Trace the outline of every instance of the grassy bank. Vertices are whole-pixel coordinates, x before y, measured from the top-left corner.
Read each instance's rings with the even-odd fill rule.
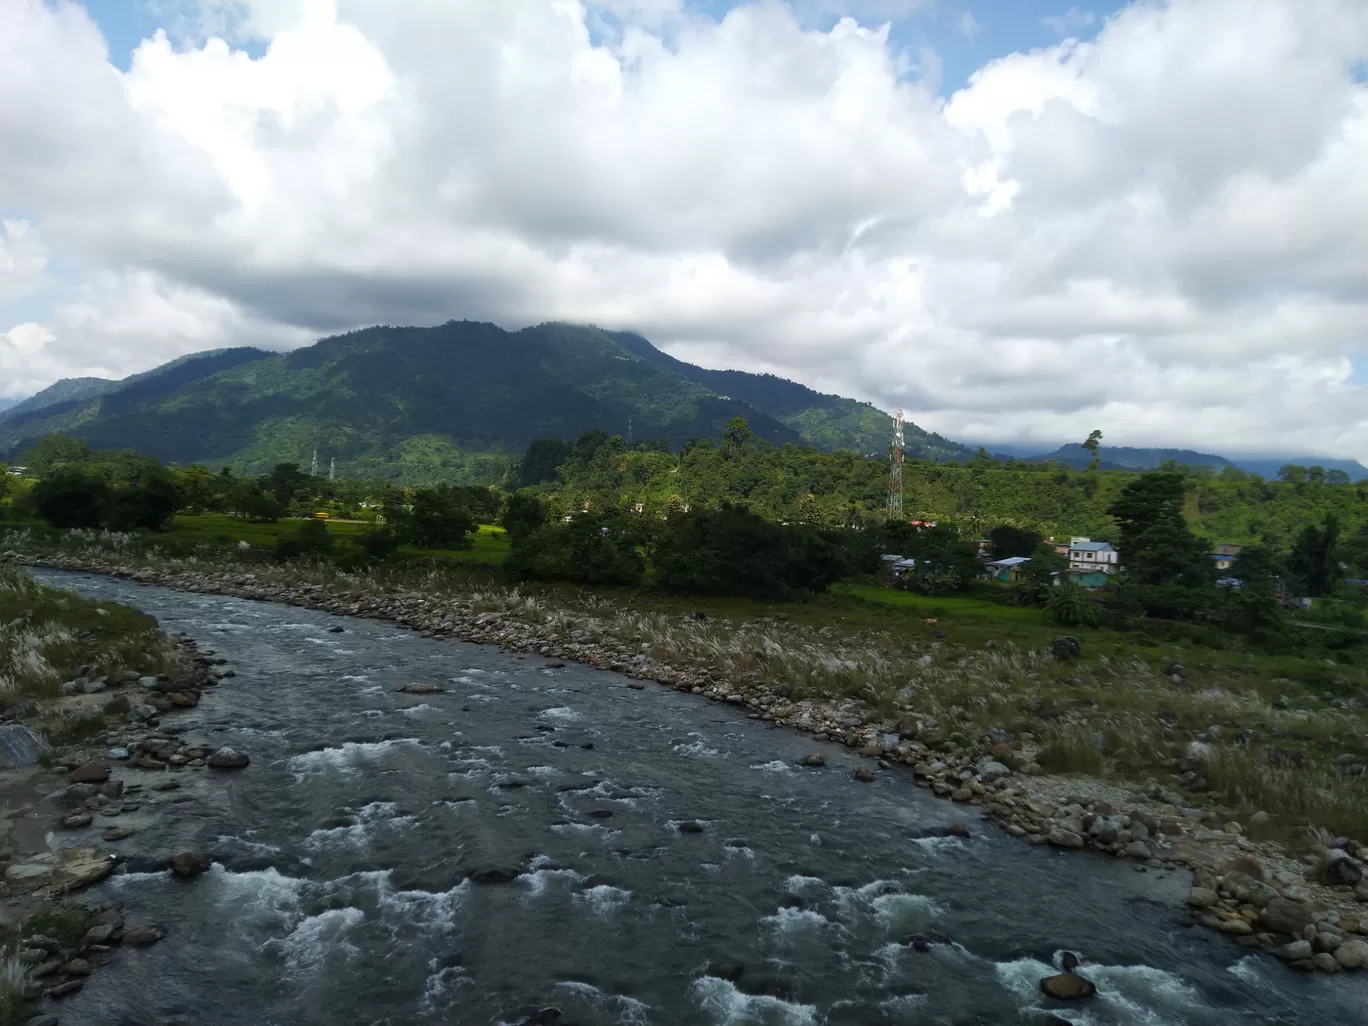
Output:
[[[518,619],[557,639],[607,644],[675,665],[707,667],[729,678],[788,685],[797,696],[849,702],[851,713],[882,722],[891,730],[908,729],[915,719],[918,738],[955,749],[1006,733],[1042,749],[1036,758],[1042,770],[1112,777],[1177,792],[1183,803],[1220,806],[1245,823],[1258,811],[1269,815],[1261,830],[1292,837],[1311,824],[1337,834],[1368,838],[1368,677],[1350,656],[1263,656],[1237,647],[1212,647],[1177,638],[1101,630],[1070,630],[1081,641],[1082,657],[1061,663],[1051,652],[1050,642],[1063,631],[1047,623],[1041,612],[971,599],[929,598],[856,586],[798,602],[677,598],[650,590],[592,589],[561,585],[508,588],[494,574],[454,564],[390,566],[348,575],[329,565],[255,563],[249,568],[257,581],[379,595],[413,593]],[[0,549],[70,554],[153,570],[248,571],[228,550],[206,548],[195,556],[170,557],[120,536],[75,533],[53,542],[33,537],[0,538]]]
[[[240,517],[223,514],[180,514],[174,518],[168,531],[160,537],[165,545],[180,547],[188,546],[229,547],[243,541],[258,549],[274,549],[279,542],[298,533],[302,519],[287,519],[271,523],[256,523]],[[505,532],[495,525],[481,525],[472,539],[472,548],[461,550],[419,548],[406,545],[399,550],[398,557],[412,559],[422,558],[464,563],[500,564],[507,557],[509,545]],[[325,524],[336,545],[343,546],[356,542],[374,526],[364,521],[331,519]]]
[[[169,667],[175,652],[150,617],[118,604],[89,601],[70,593],[40,585],[19,567],[0,563],[0,709],[28,699],[46,703],[62,698],[62,684],[82,675],[91,678],[130,669],[154,675]]]

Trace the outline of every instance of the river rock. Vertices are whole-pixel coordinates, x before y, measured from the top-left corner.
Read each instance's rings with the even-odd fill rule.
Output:
[[[1047,841],[1053,845],[1066,848],[1083,848],[1083,840],[1077,833],[1057,827],[1051,830],[1047,836]]]
[[[679,823],[677,829],[682,834],[699,834],[703,833],[705,829],[704,824],[696,820],[684,821]]]
[[[33,1017],[25,1021],[24,1026],[59,1026],[59,1020],[54,1016],[45,1014]]]
[[[875,778],[874,774],[866,767],[860,766],[854,772],[855,779],[862,782],[873,782]]]
[[[1092,982],[1074,972],[1067,972],[1043,978],[1039,982],[1040,989],[1050,997],[1060,1000],[1075,1000],[1093,996],[1097,989]]]
[[[1312,921],[1311,912],[1302,905],[1283,897],[1273,898],[1261,911],[1257,922],[1269,932],[1292,935],[1299,935]]]
[[[410,683],[400,688],[400,692],[417,695],[426,695],[442,693],[443,690],[441,686],[434,683]]]
[[[1340,966],[1347,969],[1359,968],[1368,965],[1368,942],[1357,940],[1348,940],[1334,949],[1333,956]]]
[[[813,753],[804,757],[802,761],[802,765],[813,767],[820,767],[825,765],[825,756],[819,753]]]
[[[50,998],[61,999],[69,996],[77,992],[82,989],[84,984],[83,980],[77,979],[72,979],[50,988],[46,992],[46,996]]]
[[[1330,860],[1324,873],[1326,882],[1332,885],[1355,886],[1363,879],[1362,869],[1346,855],[1341,854]]]
[[[197,876],[209,870],[213,864],[209,856],[199,853],[183,851],[173,855],[170,861],[170,867],[176,875],[184,877],[192,877]]]
[[[164,931],[159,927],[152,925],[139,925],[126,928],[123,937],[124,944],[138,946],[146,946],[157,942],[165,936]]]
[[[103,711],[108,715],[125,715],[129,713],[132,707],[131,702],[128,696],[124,694],[119,694],[114,696],[104,704]]]
[[[208,756],[206,762],[210,768],[219,769],[239,769],[248,766],[251,760],[247,754],[228,747],[221,747]]]
[[[48,743],[39,735],[23,724],[0,724],[0,770],[24,768],[37,764],[41,755],[50,750]]]
[[[993,783],[1011,774],[1010,768],[1000,762],[989,759],[981,762],[978,766],[978,778],[985,783]]]
[[[1148,846],[1142,840],[1133,840],[1127,844],[1124,850],[1124,854],[1129,858],[1147,860],[1153,856]]]
[[[84,977],[89,975],[91,970],[90,963],[84,959],[77,958],[70,961],[64,966],[64,971],[67,975],[75,977]]]
[[[1312,956],[1312,963],[1315,968],[1325,972],[1338,972],[1342,968],[1333,955],[1325,952],[1318,952]]]
[[[1219,900],[1218,894],[1212,889],[1200,886],[1191,888],[1188,899],[1188,905],[1197,908],[1206,908],[1216,905]]]
[[[60,822],[60,826],[70,829],[77,829],[89,826],[93,820],[93,815],[89,812],[84,811],[71,814],[63,818]]]
[[[106,923],[94,926],[87,930],[82,939],[81,946],[83,950],[96,945],[108,945],[118,929],[118,925]]]
[[[76,783],[93,783],[98,784],[109,780],[110,774],[110,767],[103,763],[91,762],[79,766],[71,772],[70,779]]]

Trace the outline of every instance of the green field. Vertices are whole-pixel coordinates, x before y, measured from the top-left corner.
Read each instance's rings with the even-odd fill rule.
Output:
[[[257,548],[273,548],[280,541],[296,533],[303,519],[286,519],[273,523],[256,523],[244,518],[225,514],[182,514],[175,517],[170,528],[163,537],[175,541],[203,544],[229,545],[244,541]],[[399,550],[400,558],[426,558],[469,563],[499,564],[507,557],[509,542],[503,529],[493,525],[481,525],[473,539],[473,548],[465,550],[444,550],[424,549],[406,546]],[[372,528],[372,524],[362,521],[332,519],[327,522],[327,529],[337,543],[344,544],[356,540]]]

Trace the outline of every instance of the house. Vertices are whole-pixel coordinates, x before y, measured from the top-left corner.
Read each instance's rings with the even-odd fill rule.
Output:
[[[21,476],[29,469],[25,466],[10,466],[7,473],[11,476]]]
[[[1213,562],[1216,569],[1222,571],[1227,570],[1235,563],[1236,555],[1224,553],[1218,551],[1210,554],[1210,557]]]
[[[1110,572],[1099,566],[1076,569],[1071,566],[1068,572],[1068,579],[1073,583],[1081,587],[1092,590],[1102,589],[1110,587],[1112,583]]]
[[[1218,554],[1234,557],[1239,555],[1243,548],[1242,544],[1236,543],[1223,543],[1217,545],[1214,551]]]
[[[1030,557],[1024,557],[1016,556],[985,563],[985,571],[988,577],[995,580],[1014,581],[1019,580],[1024,572],[1025,566],[1031,562]]]
[[[983,538],[978,538],[971,543],[976,547],[978,555],[982,557],[991,555],[994,545],[991,539]]]
[[[1058,541],[1052,537],[1045,539],[1043,543],[1052,547],[1056,555],[1067,558],[1070,543]]]
[[[1086,572],[1098,569],[1107,574],[1116,573],[1119,568],[1119,552],[1107,541],[1093,541],[1087,538],[1075,537],[1070,542],[1067,552],[1070,571],[1082,571]]]

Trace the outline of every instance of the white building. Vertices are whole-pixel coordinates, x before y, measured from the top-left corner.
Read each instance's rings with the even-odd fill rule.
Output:
[[[1078,570],[1085,571],[1100,570],[1109,574],[1116,573],[1119,568],[1119,551],[1108,542],[1075,537],[1071,540],[1068,551],[1069,568],[1072,572]]]

